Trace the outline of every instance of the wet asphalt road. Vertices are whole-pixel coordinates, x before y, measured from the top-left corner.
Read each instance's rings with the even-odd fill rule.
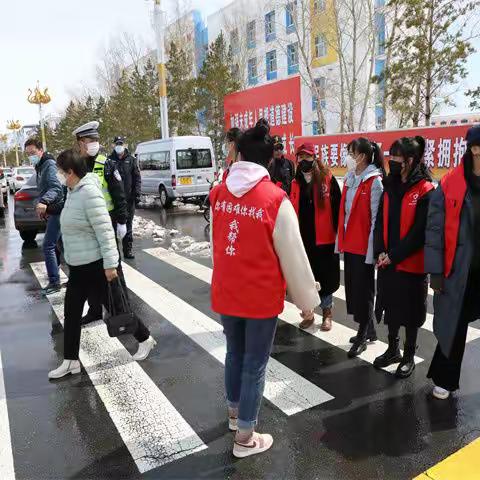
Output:
[[[202,339],[185,333],[167,310],[160,314],[154,304],[131,294],[135,309],[149,327],[158,344],[148,360],[138,365],[151,381],[151,388],[160,390],[168,403],[191,428],[207,448],[171,461],[168,457],[150,459],[162,465],[140,473],[131,445],[120,432],[134,432],[134,443],[147,433],[135,425],[121,425],[102,393],[111,386],[83,370],[81,375],[53,383],[48,381],[47,373],[61,361],[63,347],[62,328],[48,301],[39,294],[39,284],[29,264],[43,260],[39,245],[25,246],[13,227],[11,217],[0,223],[0,345],[11,438],[0,438],[2,446],[11,442],[16,479],[197,479],[410,479],[479,436],[480,428],[480,377],[478,373],[480,339],[468,343],[462,375],[462,390],[448,402],[438,402],[430,396],[431,387],[425,376],[435,345],[433,334],[423,328],[420,333],[418,356],[423,359],[410,379],[398,382],[390,373],[374,370],[370,363],[361,359],[349,360],[342,349],[282,321],[279,325],[272,357],[315,387],[326,391],[333,399],[289,416],[271,402],[263,401],[259,430],[271,433],[276,441],[272,450],[263,456],[239,461],[231,457],[232,435],[227,431],[223,395],[223,365],[200,346]],[[148,238],[136,241],[137,258],[128,265],[171,295],[218,323],[218,317],[209,308],[209,287],[205,282],[147,253],[144,249],[163,245]],[[174,228],[203,242],[208,236],[202,215],[176,212],[167,216],[159,209],[138,212],[169,228]],[[346,317],[344,300],[336,300],[335,319],[343,326],[355,328]],[[119,346],[133,353],[136,347],[134,340],[126,336]],[[177,434],[175,420],[167,421],[163,437]],[[140,409],[145,417],[150,416],[151,403],[128,405]],[[124,378],[125,402],[129,402],[129,378]],[[209,267],[209,259],[191,258],[195,262]],[[379,326],[380,341],[386,341],[385,327]]]

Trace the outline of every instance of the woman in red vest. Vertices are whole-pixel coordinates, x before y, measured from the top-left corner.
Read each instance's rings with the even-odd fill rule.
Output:
[[[375,221],[382,192],[383,156],[378,145],[365,138],[358,138],[350,143],[348,147],[349,154],[352,158],[348,160],[349,164],[353,163],[354,168],[345,175],[338,224],[337,251],[344,254],[345,276],[345,287],[347,311],[359,325],[357,335],[351,339],[353,344],[348,354],[350,358],[356,357],[367,349],[367,340],[376,341],[373,314],[373,309],[375,289],[373,245],[373,233]]]
[[[460,165],[443,177],[430,202],[426,234],[425,259],[426,271],[431,274],[431,285],[435,292],[434,301],[434,330],[438,343],[428,374],[435,384],[433,395],[439,399],[449,398],[450,393],[458,389],[461,369],[469,323],[480,317],[480,125],[470,128],[466,136],[467,150]]]
[[[313,144],[305,143],[298,148],[296,153],[298,164],[296,176],[292,183],[290,197],[292,203],[299,218],[300,230],[309,261],[316,280],[321,286],[320,296],[323,319],[321,330],[330,332],[332,325],[333,293],[338,290],[340,282],[340,267],[339,256],[335,251],[335,244],[341,195],[341,191],[337,181],[326,165],[316,159]],[[312,326],[314,322],[314,311],[302,313],[303,320],[300,324],[300,328],[306,329]]]
[[[430,197],[434,189],[428,169],[422,160],[425,148],[425,141],[421,136],[412,138],[404,137],[396,141],[390,148],[389,175],[384,182],[384,192],[377,216],[374,237],[374,251],[378,269],[376,312],[380,315],[384,312],[384,321],[388,328],[388,350],[374,360],[374,366],[380,369],[399,362],[396,377],[403,378],[410,376],[415,367],[414,357],[416,352],[418,330],[426,320],[428,286],[424,266],[424,254],[425,232]],[[405,351],[402,358],[399,346],[399,331],[402,326],[406,329]]]
[[[226,182],[214,188],[210,195],[212,214],[211,230],[213,259],[213,272],[211,292],[213,310],[220,314],[227,342],[227,352],[225,366],[225,379],[230,429],[236,431],[233,453],[236,457],[244,457],[264,452],[271,447],[273,440],[270,435],[254,432],[265,384],[265,372],[274,338],[278,316],[283,310],[287,284],[293,302],[303,311],[311,311],[320,303],[315,280],[303,245],[295,212],[291,203],[283,190],[271,182],[266,168],[273,156],[273,140],[268,133],[268,125],[261,123],[242,134],[237,145],[242,158],[232,165]]]

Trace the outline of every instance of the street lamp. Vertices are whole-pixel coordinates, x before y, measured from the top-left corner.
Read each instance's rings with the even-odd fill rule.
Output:
[[[7,165],[6,156],[6,150],[8,138],[8,135],[4,134],[0,134],[0,142],[2,145],[3,159],[4,167],[8,166]]]
[[[7,129],[12,130],[14,134],[15,144],[16,165],[17,166],[19,166],[18,144],[18,132],[21,128],[21,123],[17,120],[12,120],[8,122],[7,123]]]
[[[46,142],[44,125],[43,110],[42,106],[49,103],[51,101],[51,97],[48,93],[48,88],[45,88],[42,92],[39,87],[39,83],[37,80],[37,85],[33,91],[30,89],[28,90],[29,94],[27,98],[28,102],[32,104],[37,104],[39,107],[39,111],[41,134],[42,138],[43,150],[46,151]]]

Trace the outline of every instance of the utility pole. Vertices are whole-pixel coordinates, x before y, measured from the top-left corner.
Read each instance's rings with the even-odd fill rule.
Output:
[[[156,39],[157,55],[157,68],[159,79],[159,90],[160,112],[161,116],[160,120],[162,139],[170,138],[169,137],[168,106],[166,80],[165,53],[164,39],[165,35],[164,33],[166,25],[166,13],[161,9],[160,0],[154,0],[154,27]]]

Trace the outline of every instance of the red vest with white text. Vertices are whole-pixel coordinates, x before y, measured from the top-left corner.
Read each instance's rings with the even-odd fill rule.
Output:
[[[373,182],[381,175],[375,175],[362,182],[357,189],[352,205],[348,223],[346,229],[344,228],[345,220],[345,205],[348,188],[345,183],[342,193],[340,208],[338,230],[338,248],[341,253],[347,252],[352,254],[363,255],[367,254],[369,238],[372,224],[371,211],[371,193]]]
[[[330,172],[324,181],[326,182],[322,185],[324,190],[324,206],[319,206],[318,190],[317,192],[318,186],[314,183],[313,188],[315,220],[316,245],[326,245],[335,243],[336,234],[333,222],[330,196],[330,192],[332,176]],[[297,180],[292,180],[290,198],[298,217],[299,213],[300,193],[300,186]]]
[[[226,184],[222,184],[214,188],[209,195],[213,214],[213,273],[211,290],[212,308],[215,312],[226,315],[249,318],[263,319],[275,317],[283,311],[286,286],[279,260],[274,249],[273,233],[279,208],[286,194],[266,177],[251,190],[239,199],[227,190]]]
[[[418,202],[421,198],[434,188],[432,183],[425,180],[421,180],[406,192],[402,200],[400,223],[400,239],[404,238],[410,230],[414,223],[416,210]],[[420,274],[424,274],[424,248],[422,248],[401,262],[396,266],[396,270],[412,273]],[[385,248],[388,249],[389,201],[389,197],[387,191],[384,194],[383,219],[383,235]]]
[[[464,174],[464,162],[444,176],[441,181],[441,186],[444,194],[445,208],[444,239],[445,244],[444,255],[444,276],[447,277],[450,275],[455,257],[459,233],[461,213],[467,190],[467,185]]]

